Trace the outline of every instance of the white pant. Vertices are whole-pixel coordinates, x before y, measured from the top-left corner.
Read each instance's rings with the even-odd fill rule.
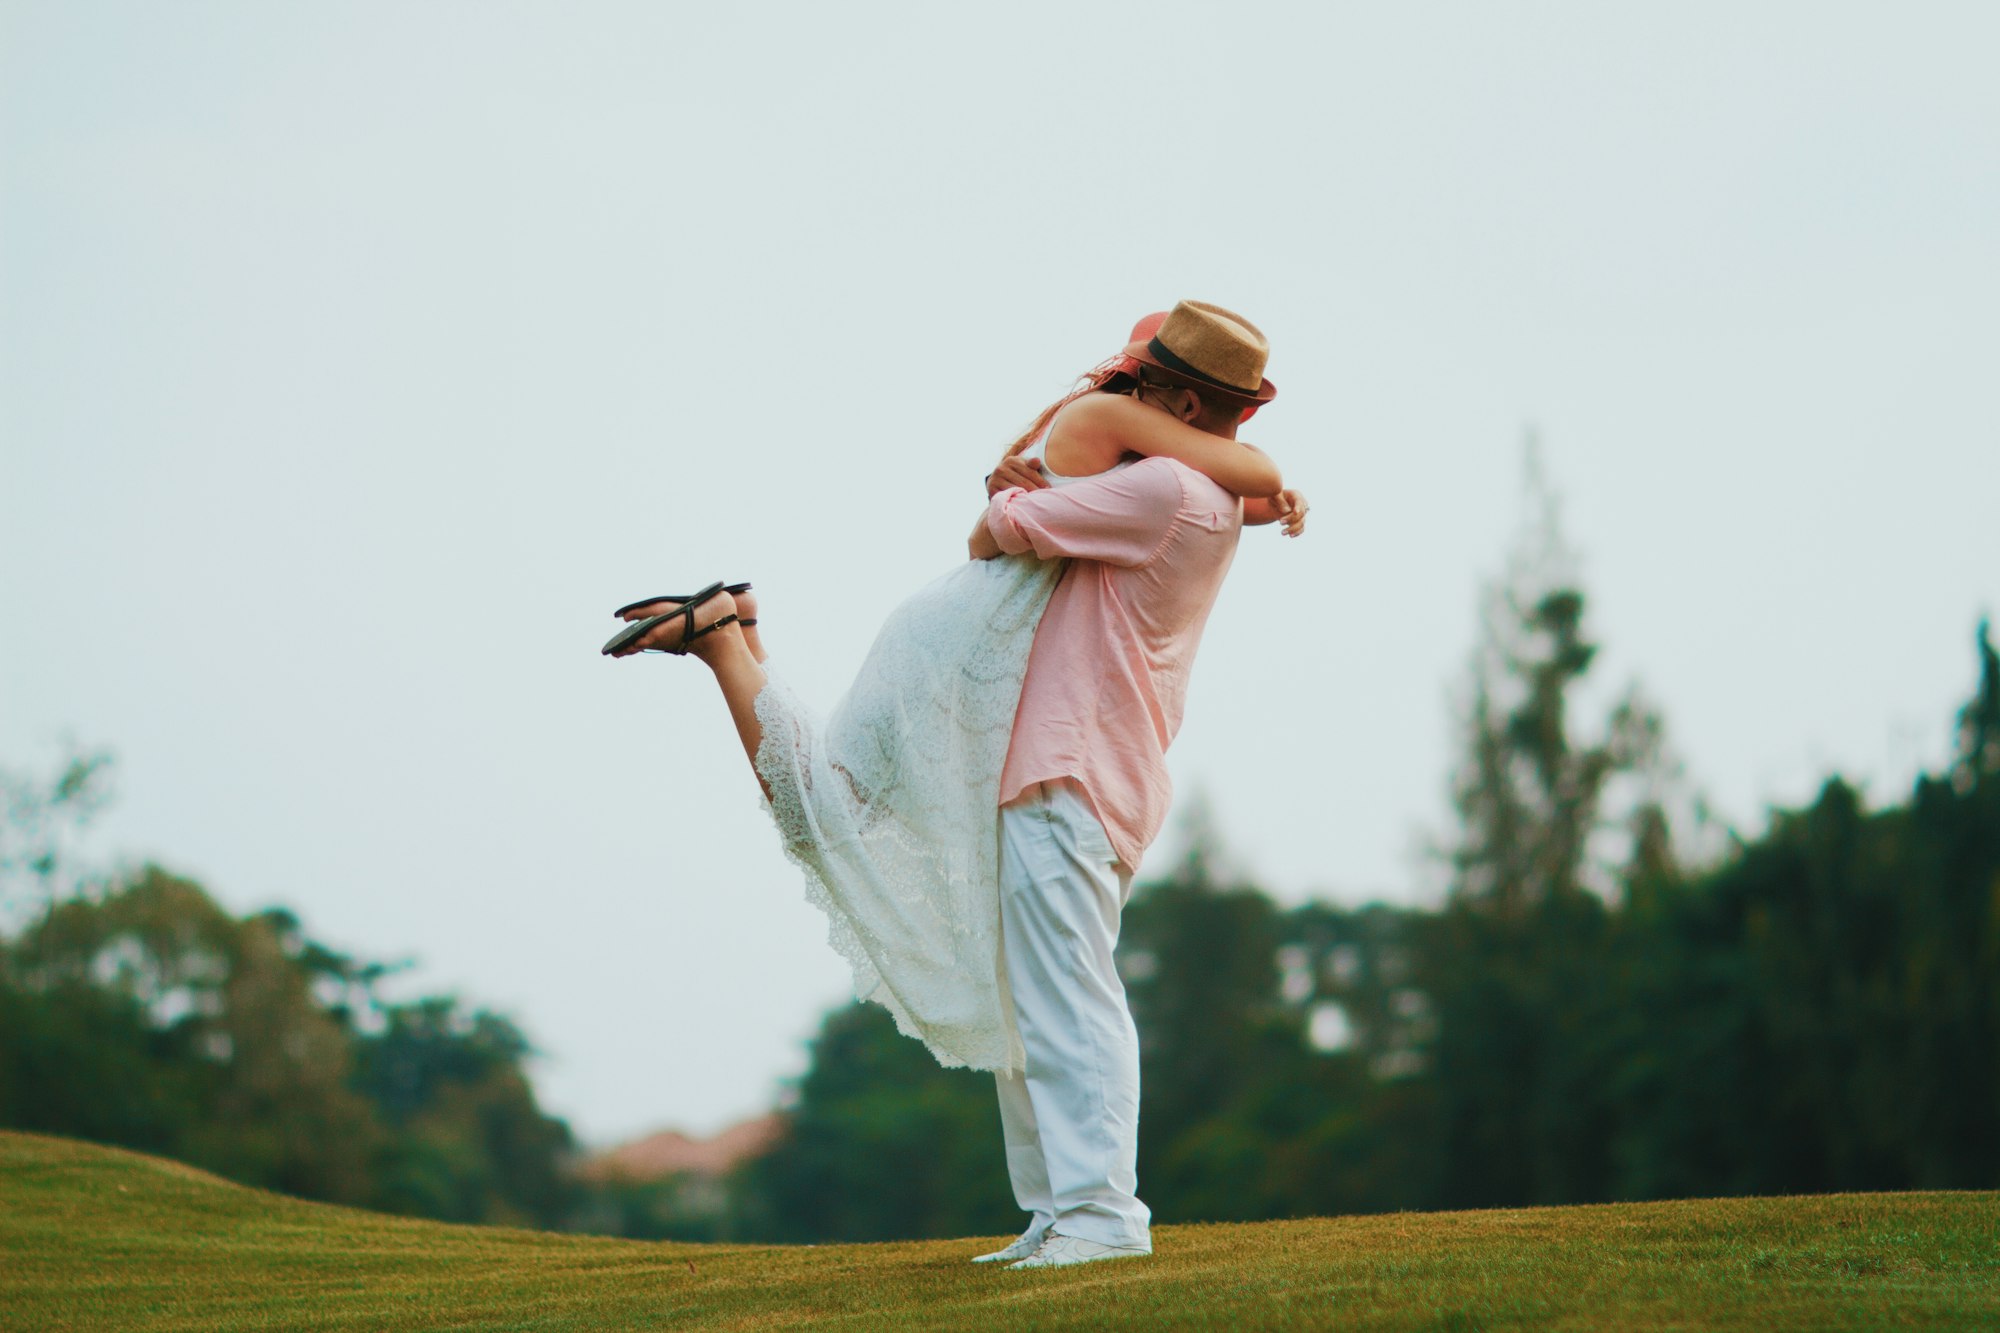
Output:
[[[1080,792],[1068,781],[1039,784],[1001,810],[1000,902],[1005,966],[1026,1055],[1026,1075],[996,1077],[1009,1170],[1017,1203],[1033,1215],[1030,1232],[1050,1230],[1109,1245],[1150,1250],[1149,1209],[1135,1196],[1139,1087],[1138,1037],[1113,960],[1122,909],[1132,880]]]

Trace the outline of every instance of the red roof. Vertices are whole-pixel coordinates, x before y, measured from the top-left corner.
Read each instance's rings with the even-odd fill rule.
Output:
[[[607,1150],[586,1160],[578,1172],[587,1179],[617,1178],[650,1180],[681,1173],[715,1177],[723,1175],[740,1163],[770,1150],[784,1131],[785,1119],[781,1114],[769,1113],[730,1127],[709,1138],[697,1139],[673,1130],[662,1131]]]

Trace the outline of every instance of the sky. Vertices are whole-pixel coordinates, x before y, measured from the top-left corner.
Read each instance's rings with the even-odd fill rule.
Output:
[[[67,736],[116,753],[117,799],[90,844],[103,864],[153,860],[199,880],[236,912],[285,903],[317,938],[365,957],[414,959],[408,983],[510,1013],[537,1044],[542,1101],[599,1145],[665,1125],[705,1133],[772,1104],[847,979],[775,838],[714,689],[692,661],[600,658],[617,604],[722,578],[756,581],[772,660],[822,708],[834,703],[890,607],[959,559],[1000,447],[1147,312],[1193,297],[1241,310],[1270,335],[1277,400],[1246,430],[1313,504],[1305,538],[1249,531],[1206,635],[1172,769],[1183,799],[1200,791],[1236,858],[1282,900],[1422,902],[1436,888],[1419,849],[1447,820],[1454,717],[1482,601],[1520,519],[1524,442],[1535,437],[1589,596],[1602,698],[1635,681],[1660,708],[1689,785],[1744,830],[1840,770],[1884,803],[1949,753],[1951,715],[1973,690],[1975,622],[2000,606],[2000,147],[2000,8],[1981,3],[1015,5],[0,3],[0,766],[46,768]]]

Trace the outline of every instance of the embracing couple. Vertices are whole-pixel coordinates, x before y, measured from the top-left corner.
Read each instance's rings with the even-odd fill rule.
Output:
[[[994,1070],[1013,1194],[1032,1220],[1015,1243],[974,1260],[1034,1269],[1151,1253],[1148,1208],[1137,1198],[1138,1039],[1112,956],[1133,873],[1163,823],[1172,794],[1164,754],[1179,726],[1197,642],[1246,523],[1278,523],[1289,536],[1303,531],[1306,505],[1267,456],[1234,438],[1241,424],[1276,392],[1264,373],[1269,344],[1250,321],[1212,304],[1184,302],[1139,322],[1128,345],[1040,415],[987,478],[989,500],[969,539],[971,560],[907,600],[885,623],[854,684],[824,724],[801,704],[768,664],[750,584],[716,584],[690,594],[657,596],[618,610],[629,624],[603,648],[612,657],[653,651],[695,656],[712,670],[809,899],[829,916],[831,942],[853,967],[857,995],[881,1004],[943,1064]]]

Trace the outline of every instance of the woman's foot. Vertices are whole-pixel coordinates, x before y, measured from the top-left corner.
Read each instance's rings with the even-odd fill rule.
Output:
[[[669,616],[643,635],[609,652],[614,657],[624,657],[651,649],[708,660],[731,639],[740,639],[742,633],[737,599],[720,590],[695,605],[691,613],[671,614],[686,604],[666,599],[624,607],[621,617],[631,624],[659,616]]]

